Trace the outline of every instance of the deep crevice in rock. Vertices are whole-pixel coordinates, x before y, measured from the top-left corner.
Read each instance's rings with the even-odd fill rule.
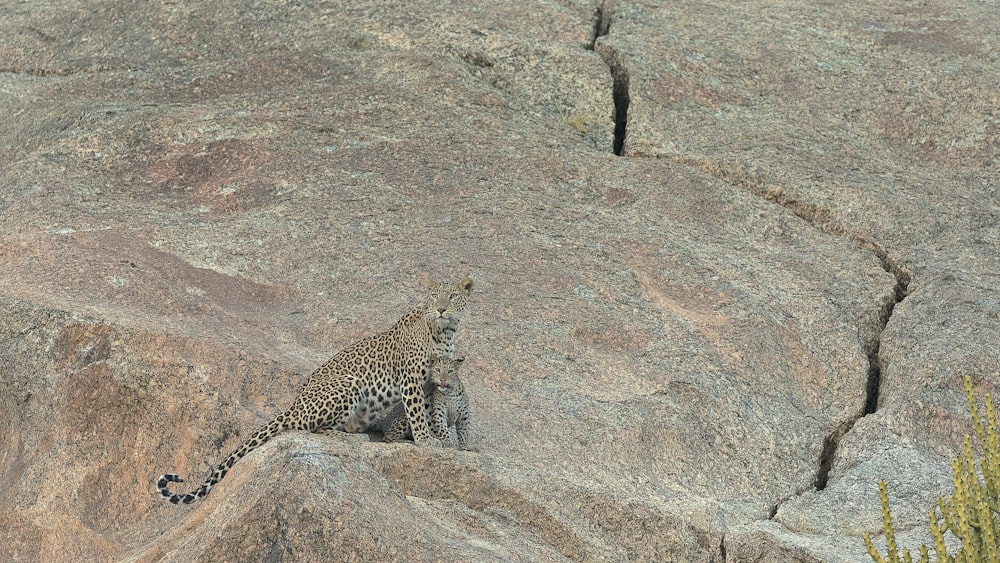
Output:
[[[622,156],[623,154],[626,135],[628,109],[630,101],[629,92],[629,79],[627,73],[622,66],[611,66],[611,70],[613,78],[613,87],[614,115],[615,122],[613,142],[613,151],[615,155]]]
[[[613,2],[610,0],[604,0],[597,9],[595,15],[594,29],[590,43],[590,50],[595,50],[595,45],[598,38],[608,34],[610,27],[610,14]]]
[[[823,449],[820,456],[819,465],[814,482],[814,486],[817,491],[825,490],[828,482],[829,475],[840,440],[854,425],[860,417],[856,417],[842,424],[824,439]]]
[[[875,243],[855,236],[854,240],[861,246],[872,252],[879,260],[884,270],[892,275],[896,281],[893,296],[883,304],[876,333],[867,348],[868,366],[865,399],[861,414],[853,418],[830,434],[825,440],[815,484],[817,491],[825,490],[829,475],[840,440],[849,431],[860,418],[876,412],[879,406],[881,383],[881,338],[895,308],[908,294],[910,279],[910,274],[889,259],[887,252]]]
[[[879,323],[870,342],[865,343],[869,365],[868,369],[864,402],[858,415],[843,423],[831,432],[824,441],[815,480],[815,488],[819,491],[826,488],[829,476],[841,438],[852,429],[857,420],[877,411],[880,399],[881,373],[880,345],[882,335],[897,305],[908,295],[911,274],[889,257],[888,252],[878,244],[856,233],[850,233],[844,226],[834,219],[830,211],[810,202],[801,201],[794,194],[789,194],[757,177],[750,171],[722,163],[714,163],[702,160],[678,157],[678,162],[699,168],[717,178],[769,202],[782,206],[822,232],[832,236],[849,238],[857,245],[871,252],[879,261],[883,269],[896,279],[894,295],[884,303],[880,312]],[[771,518],[775,514],[780,503],[772,511]]]
[[[880,354],[881,336],[896,307],[906,296],[909,290],[910,274],[903,270],[889,259],[887,253],[880,247],[869,241],[858,241],[862,245],[874,253],[879,259],[884,270],[895,277],[896,283],[893,299],[884,304],[880,319],[878,334],[868,355],[869,361],[869,366],[865,405],[862,416],[875,413],[879,405],[881,381],[881,361]]]
[[[800,496],[812,490],[808,487],[805,487],[798,489],[792,494],[785,496],[778,500],[775,504],[771,506],[768,513],[767,520],[772,521],[774,520],[781,506],[792,498]]]
[[[860,245],[870,250],[878,257],[884,269],[896,278],[894,296],[883,305],[878,327],[868,351],[868,368],[865,399],[861,414],[849,420],[825,438],[815,482],[816,491],[821,491],[826,488],[836,452],[842,437],[853,428],[854,424],[863,417],[876,412],[879,404],[881,383],[881,360],[880,356],[881,338],[895,307],[907,296],[910,278],[909,274],[889,261],[884,251],[876,251],[877,245],[857,239]]]
[[[603,0],[595,14],[594,30],[589,48],[597,52],[608,67],[612,76],[612,97],[614,108],[613,153],[620,156],[623,154],[627,127],[628,109],[630,101],[629,88],[629,74],[620,53],[615,49],[597,41],[608,34],[610,29],[613,0]]]

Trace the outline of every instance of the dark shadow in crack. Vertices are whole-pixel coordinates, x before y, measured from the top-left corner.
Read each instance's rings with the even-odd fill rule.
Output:
[[[604,0],[598,8],[595,14],[594,30],[589,48],[599,54],[604,62],[609,68],[613,80],[612,95],[614,110],[613,153],[619,156],[623,156],[627,126],[628,110],[630,102],[629,87],[629,73],[620,52],[604,43],[599,43],[599,39],[608,35],[610,31],[612,14],[613,0]]]

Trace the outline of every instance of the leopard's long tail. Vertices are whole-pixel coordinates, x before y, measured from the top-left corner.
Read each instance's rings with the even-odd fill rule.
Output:
[[[258,429],[215,468],[201,486],[191,492],[183,494],[169,492],[168,485],[172,482],[180,483],[184,481],[179,475],[172,473],[167,473],[158,477],[156,484],[158,491],[163,498],[173,504],[183,503],[189,504],[204,498],[208,495],[213,486],[220,482],[236,462],[255,449],[259,447],[284,430],[293,429],[293,425],[288,422],[291,418],[290,411],[286,411],[267,424]]]

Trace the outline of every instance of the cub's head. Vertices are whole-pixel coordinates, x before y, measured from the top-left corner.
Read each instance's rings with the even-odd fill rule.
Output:
[[[427,283],[430,289],[425,316],[442,324],[451,324],[460,320],[468,300],[473,290],[473,280],[467,276],[457,283],[441,283],[429,281]]]
[[[430,379],[440,390],[445,390],[453,386],[458,378],[458,368],[464,360],[464,358],[453,359],[445,357],[438,357],[436,356],[432,358],[430,369]]]

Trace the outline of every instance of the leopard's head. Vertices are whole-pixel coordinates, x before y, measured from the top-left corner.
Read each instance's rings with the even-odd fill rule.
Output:
[[[458,368],[464,360],[464,358],[459,358],[453,359],[445,357],[434,357],[431,362],[430,371],[430,379],[440,390],[445,390],[453,386],[458,377]]]
[[[457,283],[442,283],[427,281],[430,291],[427,303],[425,317],[435,322],[442,327],[449,325],[456,325],[461,318],[467,303],[467,301],[473,290],[473,280],[467,276]]]

